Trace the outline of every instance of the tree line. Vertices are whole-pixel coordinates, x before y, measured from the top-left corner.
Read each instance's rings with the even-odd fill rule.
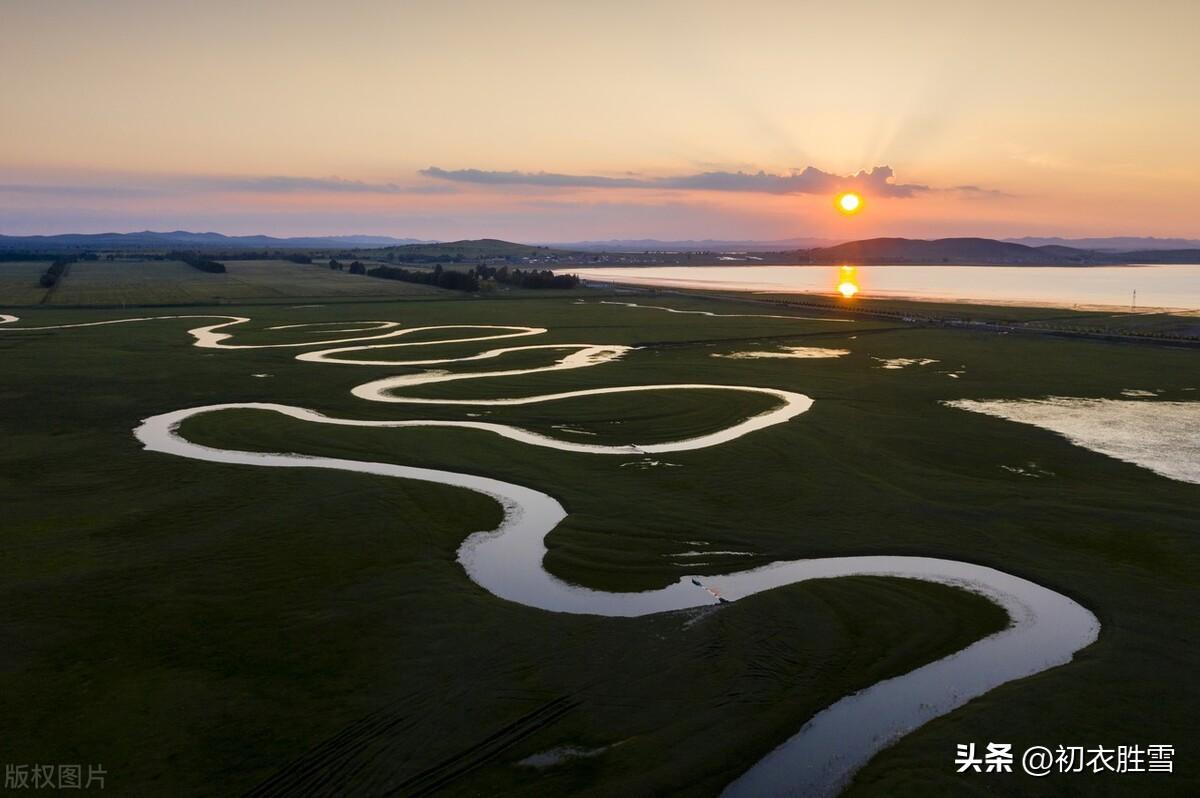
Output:
[[[42,274],[39,280],[39,284],[44,288],[48,289],[54,287],[65,274],[70,264],[77,260],[74,258],[59,258],[52,263],[50,267]]]
[[[368,276],[431,285],[441,288],[473,292],[479,290],[483,281],[492,281],[527,289],[569,289],[577,287],[581,281],[576,274],[555,275],[551,270],[531,270],[511,269],[507,266],[495,267],[480,264],[469,270],[443,269],[440,264],[435,264],[432,269],[409,269],[392,266],[381,266],[365,271]],[[336,261],[330,261],[330,268],[342,268]],[[351,272],[355,273],[354,265],[361,265],[356,263],[351,266]]]
[[[344,264],[335,259],[331,259],[328,265],[331,270],[343,271],[348,269],[350,274],[366,275],[367,271],[365,267],[361,262],[356,260],[351,263],[348,267]]]
[[[208,259],[195,252],[186,252],[176,251],[168,254],[171,259],[179,260],[198,270],[210,273],[226,273],[226,269],[225,265],[215,260]]]
[[[465,291],[477,291],[479,287],[479,279],[473,271],[444,270],[438,263],[432,270],[425,269],[413,270],[389,266],[381,266],[365,271],[368,276],[436,286],[440,288]]]
[[[484,265],[475,266],[477,277],[529,289],[569,289],[577,287],[580,281],[578,275],[572,274],[555,275],[552,270],[533,270],[509,269],[506,265],[498,268]]]
[[[383,258],[393,262],[410,263],[462,263],[466,259],[462,253],[443,253],[405,252],[390,251],[385,253],[381,253]]]

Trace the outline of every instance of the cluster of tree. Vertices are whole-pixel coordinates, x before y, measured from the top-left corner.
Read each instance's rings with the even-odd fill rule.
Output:
[[[475,291],[479,290],[479,279],[473,271],[444,270],[440,265],[435,265],[432,270],[411,270],[397,267],[385,266],[376,267],[366,272],[368,276],[431,285],[452,290]]]
[[[11,250],[0,250],[0,262],[56,261],[62,261],[66,263],[77,261],[99,261],[100,255],[90,251],[85,251],[76,255],[65,255],[60,251],[56,252],[45,250],[24,250],[15,249]]]
[[[498,268],[479,264],[475,269],[477,276],[482,279],[490,279],[500,283],[508,284],[523,288],[534,289],[568,289],[577,287],[580,281],[578,276],[574,274],[555,275],[551,270],[533,270],[509,269],[506,265]]]
[[[226,269],[225,265],[215,260],[208,259],[198,253],[180,252],[176,251],[169,254],[172,259],[179,260],[198,270],[210,273],[225,273]]]
[[[59,258],[53,262],[49,268],[41,276],[39,282],[42,287],[49,289],[56,285],[67,270],[67,267],[76,259],[72,258]]]
[[[365,267],[360,261],[355,260],[348,266],[335,259],[331,259],[328,264],[330,269],[341,271],[348,269],[350,274],[364,275],[368,273]]]
[[[283,260],[303,264],[313,263],[315,257],[318,263],[323,263],[325,257],[355,258],[356,252],[348,250],[309,250],[298,252],[293,249],[282,249],[266,250],[208,247],[190,251],[216,261],[247,260]],[[131,254],[138,259],[164,259],[162,255],[153,256],[149,253],[137,252]]]
[[[462,263],[465,259],[462,253],[433,253],[411,252],[398,252],[393,250],[386,253],[384,257],[391,262],[412,263]]]
[[[202,251],[207,257],[218,261],[237,260],[273,260],[285,257],[287,253],[281,253],[277,251],[240,249],[219,249],[206,247]]]
[[[14,250],[0,250],[0,262],[54,261],[59,255],[47,251],[31,250]]]

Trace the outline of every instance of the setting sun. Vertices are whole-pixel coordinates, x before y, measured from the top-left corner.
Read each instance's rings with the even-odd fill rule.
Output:
[[[841,212],[848,215],[853,214],[859,211],[862,205],[862,199],[857,193],[847,192],[839,195],[836,200],[836,205]]]

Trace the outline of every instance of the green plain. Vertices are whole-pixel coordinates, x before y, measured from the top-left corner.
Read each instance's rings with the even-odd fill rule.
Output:
[[[713,609],[627,620],[552,614],[500,601],[468,581],[454,557],[463,537],[499,523],[499,507],[483,496],[438,485],[322,471],[223,466],[143,452],[129,432],[146,415],[229,400],[278,402],[356,418],[463,418],[466,408],[367,403],[349,395],[352,386],[406,369],[296,362],[294,349],[221,351],[192,348],[186,319],[38,332],[0,331],[0,608],[0,762],[103,762],[115,795],[342,794],[571,794],[598,795],[713,794],[838,697],[938,658],[1004,626],[1003,613],[976,595],[901,579],[853,578],[800,584]],[[692,382],[779,387],[812,395],[814,408],[792,421],[717,447],[662,456],[679,467],[621,468],[639,457],[574,454],[524,446],[475,430],[326,428],[249,410],[207,415],[185,425],[188,438],[213,446],[387,461],[492,476],[554,494],[570,513],[548,541],[547,569],[568,581],[615,591],[660,587],[690,573],[722,573],[782,559],[885,553],[957,558],[1000,568],[1073,596],[1101,618],[1101,638],[1068,665],[1002,687],[901,739],[861,770],[848,795],[1180,795],[1200,792],[1198,772],[1200,489],[1077,447],[1049,432],[941,406],[941,399],[1059,396],[1117,397],[1126,388],[1161,389],[1160,399],[1194,400],[1200,380],[1195,351],[910,326],[889,322],[707,317],[597,304],[605,296],[481,299],[441,293],[364,306],[325,295],[321,307],[221,305],[212,312],[253,317],[235,343],[321,340],[322,331],[268,332],[272,325],[377,319],[423,324],[504,324],[548,327],[547,335],[489,343],[395,349],[401,357],[457,356],[499,346],[583,342],[641,346],[620,361],[594,368],[430,386],[421,395],[459,398],[528,395],[600,386]],[[629,395],[487,410],[486,419],[571,437],[554,425],[595,433],[581,440],[629,443],[689,436],[719,429],[764,407],[734,392]],[[955,775],[954,744],[993,741],[1023,745],[1175,744],[1176,774],[1073,776]],[[728,360],[711,356],[779,345],[849,348],[851,356],[826,360]],[[15,312],[30,326],[123,317],[128,312],[47,308]],[[723,313],[778,313],[754,304],[630,296],[630,301]],[[540,771],[516,763],[559,745],[604,751]],[[129,289],[129,302],[185,294],[190,282]],[[687,565],[671,555],[695,548],[755,552],[750,558],[713,555]],[[934,357],[938,364],[887,371],[873,358]],[[1032,463],[1052,476],[1032,479],[1001,468]],[[300,279],[280,292],[318,290]]]

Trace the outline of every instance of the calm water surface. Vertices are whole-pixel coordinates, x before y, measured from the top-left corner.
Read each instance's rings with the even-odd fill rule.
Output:
[[[1165,265],[1090,267],[942,266],[887,265],[857,267],[857,277],[864,296],[899,298],[941,299],[1020,304],[1041,304],[1065,307],[1099,305],[1129,308],[1136,290],[1138,308],[1163,307],[1200,310],[1200,265]],[[760,292],[832,292],[839,276],[837,266],[764,265],[758,266],[664,267],[607,267],[571,270],[588,279],[635,285]]]

